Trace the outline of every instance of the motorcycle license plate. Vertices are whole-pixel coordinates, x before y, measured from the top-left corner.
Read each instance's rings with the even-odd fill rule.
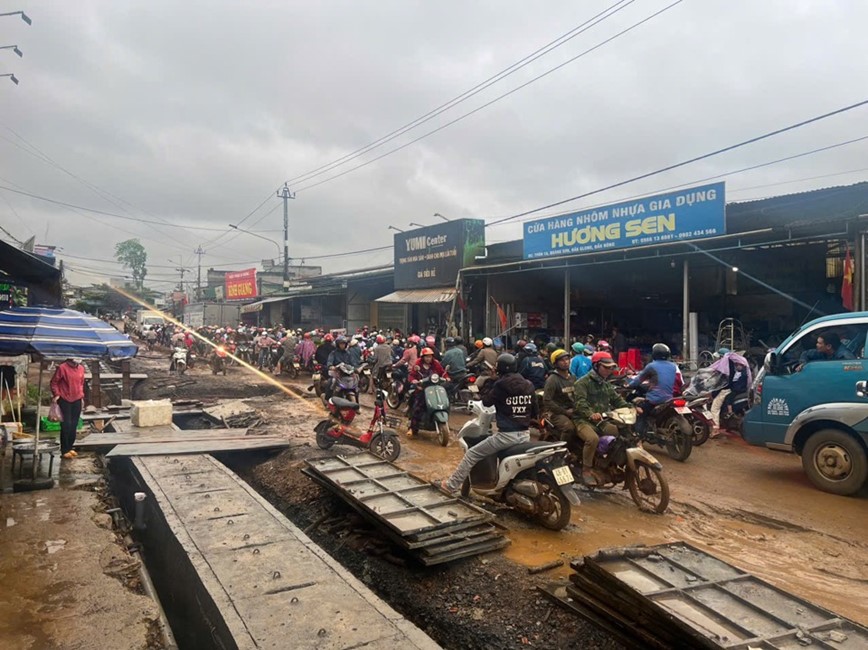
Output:
[[[293,366],[295,370],[299,370],[300,368],[300,364],[294,361]]]
[[[691,413],[691,409],[685,406],[683,407],[675,407],[675,411],[680,414],[684,415],[689,414]]]
[[[312,380],[315,382],[320,380],[321,378],[320,374],[316,373],[315,372],[312,376]]]
[[[705,409],[701,412],[706,419],[711,420],[712,418],[712,414],[710,410]]]
[[[468,386],[468,390],[473,393],[478,393],[479,391],[478,387],[474,384],[472,384]]]
[[[571,483],[574,481],[574,478],[571,471],[569,467],[565,466],[553,468],[553,475],[556,482],[559,486]]]

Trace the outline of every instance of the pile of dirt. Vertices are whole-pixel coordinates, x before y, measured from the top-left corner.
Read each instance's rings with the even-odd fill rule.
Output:
[[[623,647],[604,632],[551,604],[540,596],[535,587],[548,581],[545,575],[530,576],[527,570],[496,554],[471,558],[442,566],[426,568],[416,564],[397,547],[385,541],[376,530],[341,501],[323,490],[300,472],[305,463],[300,456],[316,454],[318,450],[304,448],[288,451],[260,465],[233,468],[319,545],[392,606],[446,648],[616,648]]]

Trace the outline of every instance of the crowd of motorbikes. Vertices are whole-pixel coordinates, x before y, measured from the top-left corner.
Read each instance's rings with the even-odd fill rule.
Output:
[[[182,374],[203,356],[214,374],[226,374],[228,367],[238,361],[295,378],[305,372],[311,375],[310,390],[320,398],[329,415],[315,426],[316,444],[324,450],[341,444],[366,449],[391,462],[401,453],[401,442],[396,430],[400,420],[389,413],[406,407],[408,416],[417,398],[424,405],[419,430],[433,432],[441,445],[447,446],[453,435],[449,420],[450,409],[462,409],[473,416],[456,434],[459,445],[466,450],[490,436],[494,409],[483,406],[480,397],[494,382],[493,368],[487,365],[441,377],[436,372],[414,383],[409,380],[410,368],[387,365],[373,376],[370,352],[377,344],[366,340],[357,365],[344,362],[328,368],[312,354],[305,357],[285,341],[273,340],[266,349],[243,337],[228,337],[220,331],[210,338],[213,344],[176,345],[171,355],[171,369]],[[669,505],[669,488],[661,463],[643,447],[647,444],[665,449],[672,459],[686,462],[694,448],[708,440],[714,426],[710,408],[717,391],[701,386],[654,406],[641,429],[637,427],[635,408],[621,408],[602,414],[605,421],[616,426],[618,435],[601,435],[594,459],[593,471],[598,481],[591,489],[624,488],[641,510],[663,513]],[[539,402],[538,441],[516,445],[476,464],[461,489],[463,497],[471,493],[506,505],[552,529],[561,529],[569,522],[570,506],[579,503],[573,481],[582,473],[581,460],[569,451],[542,409],[542,390],[535,392]],[[747,395],[738,395],[721,415],[721,425],[736,430],[748,406]],[[360,395],[373,387],[374,410],[367,429],[360,432],[352,425],[360,410]],[[644,387],[628,387],[629,376],[619,374],[609,379],[629,404],[641,402]]]

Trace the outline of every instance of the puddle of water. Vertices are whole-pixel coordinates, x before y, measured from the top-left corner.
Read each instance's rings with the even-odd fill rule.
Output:
[[[45,542],[46,550],[48,554],[53,554],[63,549],[68,542],[65,540],[46,540]]]

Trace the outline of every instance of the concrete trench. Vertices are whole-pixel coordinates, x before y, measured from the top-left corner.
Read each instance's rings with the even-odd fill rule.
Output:
[[[438,648],[437,644],[367,588],[230,470],[208,455],[112,459],[110,466],[111,485],[130,521],[136,521],[135,492],[146,494],[139,518],[145,525],[133,531],[179,647],[183,648],[355,648]]]

